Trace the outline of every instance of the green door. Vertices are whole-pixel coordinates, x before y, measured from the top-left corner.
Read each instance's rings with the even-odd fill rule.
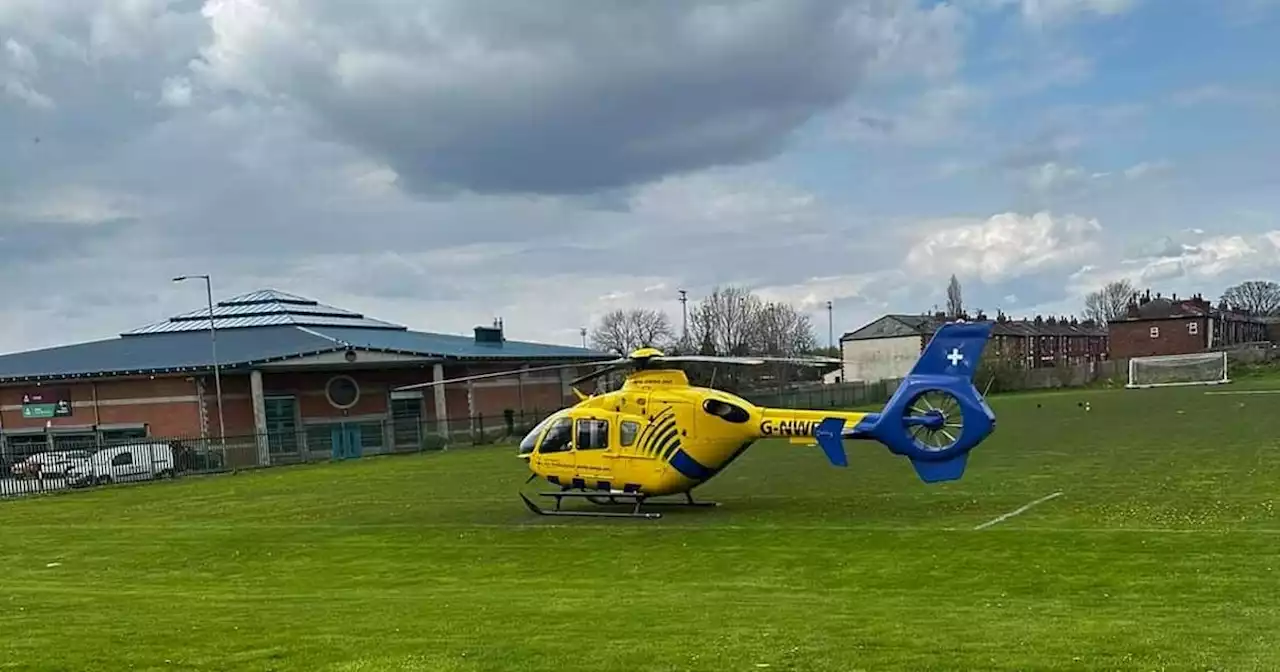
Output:
[[[357,424],[342,423],[333,425],[331,431],[332,459],[339,460],[362,457],[362,434],[361,427]]]

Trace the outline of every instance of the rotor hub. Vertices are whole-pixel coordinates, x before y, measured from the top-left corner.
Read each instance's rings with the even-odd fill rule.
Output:
[[[958,398],[947,390],[931,389],[922,392],[913,397],[907,405],[903,420],[908,437],[918,450],[929,453],[936,453],[946,451],[957,444],[964,430],[964,415]]]

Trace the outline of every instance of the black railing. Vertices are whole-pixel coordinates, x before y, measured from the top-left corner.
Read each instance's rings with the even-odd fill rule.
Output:
[[[497,415],[479,415],[442,421],[413,418],[374,420],[310,419],[300,425],[256,434],[221,437],[170,437],[152,436],[106,441],[99,434],[73,441],[55,434],[38,441],[40,435],[20,434],[22,441],[0,441],[0,497],[22,496],[44,492],[75,490],[118,483],[146,481],[284,465],[352,459],[377,455],[414,453],[463,447],[517,442],[550,412],[540,411],[511,411]]]

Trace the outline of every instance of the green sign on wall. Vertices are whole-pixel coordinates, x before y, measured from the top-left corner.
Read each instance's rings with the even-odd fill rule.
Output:
[[[68,417],[72,415],[72,403],[69,389],[63,389],[30,391],[23,393],[22,414],[24,418],[40,419],[60,417]]]

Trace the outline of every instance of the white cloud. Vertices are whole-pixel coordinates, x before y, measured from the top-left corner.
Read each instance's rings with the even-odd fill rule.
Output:
[[[1173,103],[1184,106],[1191,106],[1209,104],[1227,104],[1269,110],[1280,108],[1280,91],[1263,89],[1253,89],[1212,84],[1179,90],[1171,96]]]
[[[926,90],[897,109],[883,109],[871,107],[861,103],[852,105],[841,113],[832,133],[837,138],[872,143],[895,143],[919,146],[961,139],[974,134],[965,116],[986,102],[986,97],[980,90],[961,84],[949,83],[944,85]]]
[[[1112,17],[1129,12],[1138,6],[1138,0],[1008,0],[1018,4],[1022,16],[1028,23],[1039,26],[1058,24],[1089,15],[1104,17]]]
[[[1163,173],[1171,170],[1173,166],[1172,162],[1165,160],[1158,160],[1156,161],[1145,161],[1134,165],[1124,170],[1124,176],[1129,179],[1138,179],[1148,176]]]
[[[135,216],[139,206],[137,197],[87,186],[69,185],[40,193],[36,193],[0,205],[0,221],[7,218],[32,225],[64,224],[83,225],[94,225]]]
[[[1074,215],[1054,216],[1046,211],[1027,216],[1013,213],[1002,213],[983,221],[941,229],[929,234],[909,249],[905,262],[914,272],[933,277],[945,277],[951,274],[980,278],[983,282],[992,283],[1025,274],[1063,267],[1097,253],[1099,249],[1098,236],[1102,229],[1098,221]]]
[[[1073,187],[1099,174],[1090,175],[1080,167],[1062,165],[1055,162],[1049,162],[1035,167],[1028,170],[1027,181],[1029,188],[1033,191],[1041,193]]]
[[[161,104],[170,107],[180,108],[189,106],[192,101],[193,92],[191,82],[185,77],[169,77],[164,81],[161,93]]]
[[[4,40],[0,63],[0,91],[34,108],[48,109],[54,107],[54,101],[48,96],[35,89],[33,84],[39,70],[39,60],[26,45],[12,38]]]
[[[1113,281],[1126,279],[1138,287],[1148,287],[1167,294],[1200,292],[1207,296],[1217,289],[1257,276],[1272,276],[1280,269],[1280,229],[1251,235],[1225,235],[1202,237],[1203,231],[1194,230],[1182,233],[1197,234],[1198,239],[1184,238],[1184,242],[1157,245],[1149,255],[1126,259],[1104,266],[1086,265],[1068,277],[1067,287],[1070,294],[1082,296]]]

